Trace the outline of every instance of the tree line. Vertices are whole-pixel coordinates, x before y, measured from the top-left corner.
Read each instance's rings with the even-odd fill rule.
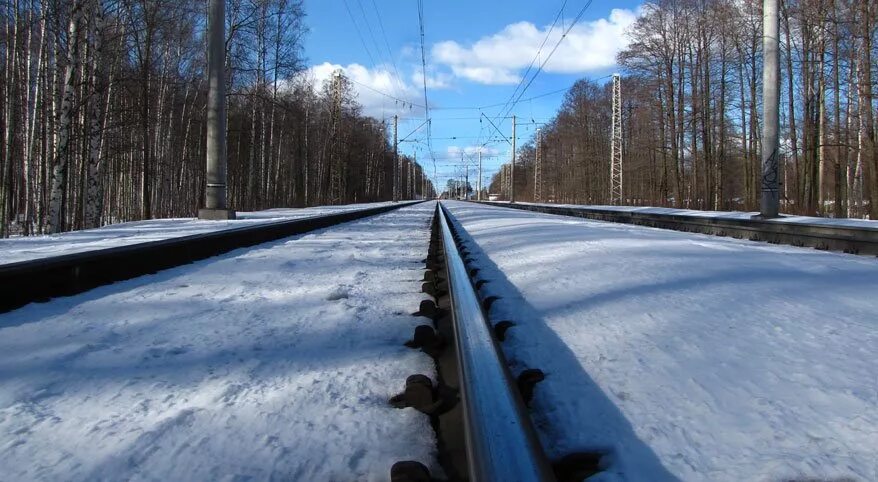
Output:
[[[761,156],[762,0],[660,0],[643,5],[641,15],[629,31],[630,44],[618,57],[622,72],[623,187],[625,204],[670,206],[709,210],[758,209]],[[878,163],[875,100],[878,3],[873,0],[781,0],[781,210],[788,213],[878,219]],[[610,202],[610,137],[612,94],[610,84],[581,79],[568,92],[556,116],[543,127],[540,154],[542,170],[541,199],[557,202],[597,204]],[[519,150],[514,179],[516,199],[529,200],[535,195],[536,138]],[[508,197],[508,165],[492,178],[491,191]]]
[[[203,200],[205,181],[206,44],[207,2],[167,0],[7,0],[1,8],[0,50],[5,71],[0,76],[0,118],[4,136],[0,148],[0,236],[89,228],[120,221],[193,215]],[[226,43],[229,203],[236,210],[390,200],[393,196],[395,161],[387,125],[362,113],[350,81],[340,72],[321,84],[305,75],[302,47],[307,30],[302,0],[227,0]],[[402,198],[420,196],[428,186],[419,165],[403,155],[397,173]]]

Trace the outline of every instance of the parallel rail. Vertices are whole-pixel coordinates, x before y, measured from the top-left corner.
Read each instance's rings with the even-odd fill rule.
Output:
[[[439,203],[439,214],[446,269],[456,343],[469,471],[469,480],[474,482],[495,481],[555,481],[555,475],[538,439],[524,403],[501,350],[497,343],[464,261],[458,249],[460,239],[450,213]]]
[[[399,203],[395,204],[299,219],[276,221],[206,233],[58,256],[0,265],[0,313],[9,311],[29,303],[83,292],[96,287],[178,266],[224,253],[238,248],[247,247],[383,213],[416,203]]]
[[[659,228],[732,237],[772,243],[811,247],[823,250],[841,251],[846,253],[866,255],[878,255],[878,229],[863,227],[828,225],[813,223],[794,223],[775,220],[742,219],[726,218],[719,216],[689,216],[685,215],[616,210],[582,206],[557,206],[542,204],[483,202],[484,204],[551,214],[571,216],[610,222],[640,225]]]

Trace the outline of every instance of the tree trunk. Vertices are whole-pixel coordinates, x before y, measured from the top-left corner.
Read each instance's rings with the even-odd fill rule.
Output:
[[[92,91],[89,97],[89,118],[90,125],[88,143],[88,154],[86,184],[86,194],[84,218],[84,228],[94,228],[100,226],[101,202],[100,204],[102,169],[100,154],[102,140],[101,109],[100,100],[102,96],[104,83],[102,63],[103,15],[103,6],[101,0],[92,0],[92,29],[90,37],[91,45],[90,52],[92,56],[92,74],[91,81]]]
[[[67,64],[64,77],[63,92],[60,110],[58,117],[57,142],[55,151],[47,230],[51,233],[57,233],[63,230],[62,209],[62,204],[67,171],[67,162],[72,116],[73,103],[75,94],[74,77],[77,69],[79,38],[79,30],[83,5],[83,0],[74,0],[68,30],[68,43]]]

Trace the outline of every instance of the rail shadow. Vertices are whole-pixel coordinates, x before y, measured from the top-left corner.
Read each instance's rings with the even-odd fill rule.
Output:
[[[489,313],[491,321],[509,320],[516,324],[508,333],[504,350],[515,374],[526,368],[539,368],[546,373],[546,380],[538,385],[532,406],[534,420],[542,442],[549,456],[556,459],[573,452],[603,452],[609,455],[608,472],[617,474],[624,479],[637,480],[668,481],[680,480],[669,472],[652,449],[638,436],[625,416],[583,367],[572,351],[493,261],[483,252],[459,221],[453,219],[479,271],[477,278],[488,281],[481,289],[482,296],[501,296],[492,306]],[[626,460],[619,459],[618,452],[626,453]]]

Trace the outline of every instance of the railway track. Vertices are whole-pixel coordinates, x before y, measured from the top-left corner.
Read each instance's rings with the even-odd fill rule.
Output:
[[[640,225],[658,228],[731,237],[756,241],[843,252],[851,254],[870,255],[878,255],[878,229],[813,223],[785,222],[778,220],[745,219],[716,216],[690,216],[686,215],[629,211],[622,211],[583,206],[557,206],[541,204],[520,203],[516,204],[480,201],[484,204],[543,213],[570,216],[610,222]]]
[[[390,401],[397,407],[412,407],[430,415],[439,441],[440,461],[448,481],[544,481],[577,482],[600,471],[601,453],[572,453],[554,462],[549,460],[533,425],[527,406],[543,374],[539,369],[527,369],[515,376],[511,371],[502,350],[505,332],[513,326],[507,321],[493,320],[488,316],[490,306],[498,298],[483,295],[480,288],[489,281],[479,278],[460,226],[448,210],[438,203],[434,220],[423,288],[434,299],[423,301],[417,314],[430,318],[433,324],[419,326],[408,346],[421,349],[436,360],[438,376],[436,382],[419,373],[407,378],[405,391]],[[434,480],[424,466],[414,461],[403,461],[392,466],[391,477],[392,482],[426,482]]]
[[[96,287],[182,265],[221,254],[238,248],[247,247],[383,213],[414,204],[409,202],[299,219],[276,221],[206,233],[58,256],[0,265],[0,286],[8,287],[0,291],[0,313],[7,312],[28,303],[46,301],[57,296],[67,296],[83,292]]]

